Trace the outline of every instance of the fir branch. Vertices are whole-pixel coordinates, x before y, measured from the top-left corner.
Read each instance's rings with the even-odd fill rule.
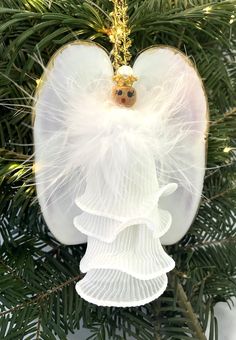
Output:
[[[184,27],[183,26],[181,33],[180,31],[180,35],[179,40],[177,44],[177,48],[180,49],[182,44],[183,39],[185,32],[186,28]]]
[[[230,237],[223,238],[219,240],[214,240],[208,241],[198,242],[194,244],[188,244],[184,246],[185,249],[196,250],[200,248],[204,248],[210,246],[222,246],[229,243],[232,244],[236,244],[236,236],[232,237],[233,236],[228,236]]]
[[[207,340],[207,339],[202,328],[189,300],[188,299],[186,294],[182,286],[178,281],[176,289],[178,301],[179,304],[183,309],[186,316],[191,322],[190,326],[194,332],[198,340]]]
[[[155,300],[153,304],[154,316],[154,332],[155,340],[161,340],[160,327],[161,327],[159,317],[160,319],[160,309],[161,305],[160,300]]]
[[[25,302],[17,305],[5,311],[1,312],[0,313],[0,317],[14,312],[20,309],[23,309],[31,305],[39,305],[46,299],[51,295],[61,290],[65,287],[70,285],[76,281],[80,280],[81,279],[83,275],[79,274],[54,287],[50,289],[45,292],[38,294],[28,301]]]
[[[41,321],[41,306],[39,306],[38,310],[39,308],[39,314],[37,322],[37,329],[36,336],[36,340],[39,340],[40,339],[40,335]]]
[[[228,118],[232,118],[236,119],[236,107],[234,107],[234,108],[230,110],[225,113],[224,113],[223,117],[220,118],[214,121],[210,122],[211,127],[212,126],[220,124],[226,120]]]
[[[13,160],[20,161],[24,161],[29,160],[29,156],[22,153],[18,153],[14,151],[5,149],[6,148],[0,148],[0,157],[1,157],[5,159],[10,161]]]
[[[216,199],[219,199],[217,198],[223,197],[236,190],[236,188],[234,185],[233,187],[227,188],[227,189],[212,196],[208,198],[204,198],[202,201],[203,205],[205,203],[209,203]]]

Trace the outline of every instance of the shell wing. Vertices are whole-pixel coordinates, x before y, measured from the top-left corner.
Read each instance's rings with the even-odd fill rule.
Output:
[[[203,87],[202,81],[196,70],[187,57],[172,47],[161,46],[148,49],[139,55],[134,64],[134,73],[139,78],[135,86],[137,91],[137,107],[153,123],[150,132],[153,136],[152,147],[155,155],[158,180],[164,185],[170,182],[178,183],[178,189],[171,195],[160,198],[159,207],[170,212],[172,216],[172,225],[165,235],[161,239],[162,244],[172,244],[178,242],[185,234],[189,228],[197,212],[202,192],[205,169],[206,147],[205,139],[208,123],[208,108],[206,96]]]
[[[72,112],[74,103],[79,103],[81,110],[85,110],[89,100],[89,94],[97,90],[97,87],[103,88],[102,83],[110,83],[112,78],[113,72],[112,66],[108,55],[102,48],[93,43],[76,41],[65,46],[55,54],[46,68],[36,93],[34,110],[35,114],[34,132],[37,194],[43,215],[50,230],[59,241],[66,244],[76,244],[86,242],[86,236],[81,233],[74,227],[73,222],[74,217],[79,215],[81,212],[74,202],[81,175],[81,169],[77,168],[75,150],[79,148],[73,140],[79,118]]]

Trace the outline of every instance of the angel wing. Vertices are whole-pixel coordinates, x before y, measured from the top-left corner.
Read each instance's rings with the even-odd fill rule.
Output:
[[[76,229],[73,224],[73,218],[79,214],[79,208],[75,205],[76,190],[78,183],[78,169],[72,165],[75,156],[73,153],[75,149],[79,148],[79,145],[74,145],[67,124],[67,117],[66,113],[73,93],[75,92],[75,96],[81,98],[82,94],[82,88],[86,88],[99,78],[101,82],[111,83],[113,71],[108,55],[103,49],[92,43],[77,41],[65,46],[54,55],[48,65],[45,69],[35,96],[35,102],[34,111],[35,115],[34,130],[36,177],[37,194],[43,215],[48,226],[55,237],[61,242],[65,244],[77,244],[86,242],[87,237]]]
[[[144,107],[143,111],[150,110],[150,104],[155,106],[153,110],[159,118],[156,137],[159,142],[158,159],[156,157],[156,167],[159,180],[164,184],[174,182],[178,184],[178,189],[171,195],[167,197],[162,196],[159,203],[160,208],[168,210],[172,216],[172,223],[170,228],[161,239],[162,244],[168,245],[178,242],[186,233],[192,223],[198,209],[202,192],[205,169],[206,151],[206,138],[208,126],[208,108],[206,96],[201,78],[193,65],[187,57],[175,48],[164,46],[152,47],[141,53],[134,64],[134,72],[140,80],[136,85],[140,107]],[[156,102],[151,98],[157,97]],[[140,95],[144,91],[145,95]]]

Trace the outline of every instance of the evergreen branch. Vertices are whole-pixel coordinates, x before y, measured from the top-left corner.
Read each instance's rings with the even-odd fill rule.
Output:
[[[37,322],[37,326],[36,330],[37,328],[36,335],[36,340],[40,340],[40,335],[41,321],[41,308],[39,305],[39,316]]]
[[[236,187],[235,186],[228,188],[228,189],[218,193],[208,198],[204,198],[202,201],[203,205],[205,203],[209,203],[218,198],[221,197],[225,196],[233,191],[235,191],[236,189]]]
[[[6,148],[0,148],[0,157],[1,157],[8,160],[18,160],[22,161],[20,160],[26,161],[24,160],[29,160],[30,155],[21,154],[23,153],[18,153],[14,151],[5,149]]]
[[[191,322],[190,326],[194,332],[198,340],[207,340],[207,339],[202,328],[189,300],[188,299],[186,294],[184,290],[182,285],[178,282],[177,285],[176,290],[179,306],[183,309],[186,316]]]
[[[236,119],[236,107],[232,109],[224,114],[223,117],[211,122],[210,125],[212,126],[220,124],[226,120],[228,118],[234,117],[234,115]]]
[[[155,319],[153,320],[155,321],[154,326],[154,330],[155,340],[161,340],[160,329],[160,325],[161,327],[159,318],[160,316],[160,300],[156,299],[158,300],[154,301],[153,305],[154,315]]]
[[[232,243],[232,244],[236,244],[236,236],[234,237],[229,236],[228,238],[225,238],[218,240],[207,241],[199,243],[188,245],[188,244],[184,246],[185,249],[189,249],[194,250],[205,247],[210,246],[221,246],[225,244]]]
[[[31,305],[40,304],[52,294],[53,294],[61,290],[65,287],[68,286],[74,282],[80,280],[82,277],[82,275],[80,274],[71,278],[57,286],[56,286],[45,292],[41,293],[38,295],[37,295],[30,300],[25,302],[26,303],[19,304],[5,311],[1,312],[0,313],[0,317],[14,312],[20,309],[23,309]]]
[[[185,32],[186,28],[184,27],[183,26],[181,33],[180,31],[180,35],[179,40],[177,44],[177,48],[180,49],[182,44],[183,39]]]
[[[15,270],[8,265],[0,258],[0,263],[4,268],[5,266],[6,272],[7,274],[7,272],[11,274],[12,277],[24,283],[24,284],[26,283],[22,277],[18,275],[17,276],[16,270]]]

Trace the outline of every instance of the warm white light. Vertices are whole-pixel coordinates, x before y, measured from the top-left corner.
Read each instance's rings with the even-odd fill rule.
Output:
[[[232,24],[235,20],[235,15],[231,15],[231,20],[230,18],[229,24]]]
[[[37,87],[40,85],[41,81],[41,79],[37,79],[36,81]]]
[[[40,0],[25,0],[25,6],[30,9],[30,5],[40,5]],[[48,8],[50,9],[53,2],[53,0],[46,0],[44,1],[48,4]]]
[[[202,12],[205,12],[207,14],[211,12],[212,10],[212,6],[208,6],[202,10],[204,11]]]
[[[225,147],[223,151],[225,153],[229,153],[230,151],[235,149],[236,148],[229,147]]]
[[[197,22],[196,27],[200,30],[202,30],[202,28],[199,22],[198,24]]]
[[[41,167],[39,163],[37,162],[38,163],[34,163],[32,166],[32,172],[35,173],[39,171]]]

